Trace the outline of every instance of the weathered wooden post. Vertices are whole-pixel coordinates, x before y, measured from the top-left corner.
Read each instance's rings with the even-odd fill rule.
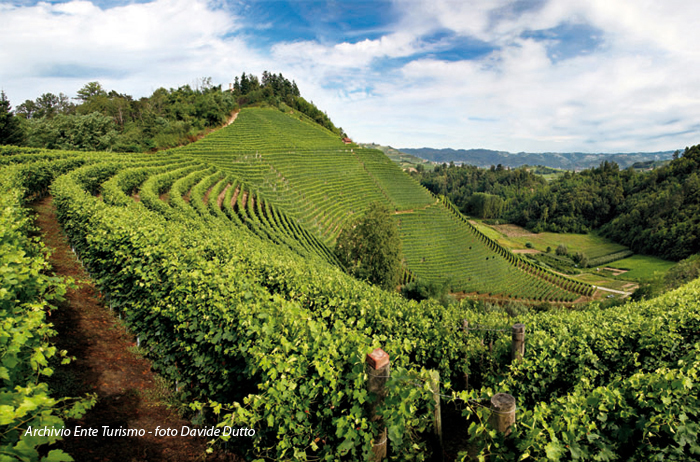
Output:
[[[442,422],[441,417],[440,394],[440,378],[439,371],[430,371],[430,385],[435,404],[434,417],[434,434],[438,448],[439,460],[443,460],[444,451],[443,450],[443,445]]]
[[[504,433],[507,437],[511,431],[511,427],[515,421],[516,404],[515,399],[512,395],[503,393],[496,393],[491,399],[491,414],[488,421],[489,425],[500,433]]]
[[[524,357],[525,345],[525,325],[521,323],[517,323],[512,326],[512,361],[520,360]]]
[[[467,320],[463,320],[463,329],[465,333],[465,342],[469,341],[468,340],[469,332],[469,324]],[[470,373],[466,372],[464,374],[464,378],[465,390],[469,390],[469,374]],[[467,358],[469,357],[465,358],[465,362],[468,362],[469,358]]]
[[[383,401],[386,394],[385,384],[390,376],[390,359],[389,354],[378,348],[366,356],[366,370],[368,377],[368,392],[375,395],[376,399],[371,400],[369,404],[370,418],[371,421],[381,421],[381,417],[376,411]],[[387,429],[380,425],[380,430],[372,449],[373,453],[372,462],[378,462],[387,457]]]

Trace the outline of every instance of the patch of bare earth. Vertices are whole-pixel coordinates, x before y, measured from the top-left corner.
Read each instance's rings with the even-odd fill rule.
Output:
[[[511,250],[513,253],[520,254],[536,254],[541,253],[541,251],[534,249],[513,249]]]
[[[237,111],[233,113],[227,121],[225,125],[226,126],[227,126],[233,123],[236,119],[239,113],[239,111]]]
[[[217,205],[220,210],[221,208],[226,194],[228,190],[231,186],[230,182],[219,195],[217,198]]]
[[[503,224],[501,225],[492,225],[492,229],[493,228],[498,231],[502,234],[508,237],[517,237],[534,236],[537,235],[519,226],[511,224]]]
[[[62,393],[73,396],[81,396],[87,393],[96,393],[99,401],[82,419],[66,423],[71,430],[77,425],[86,428],[98,429],[98,436],[86,437],[69,436],[56,445],[73,456],[76,461],[114,461],[127,462],[144,461],[167,462],[204,461],[240,461],[240,457],[221,451],[212,455],[205,455],[207,444],[206,438],[184,437],[160,437],[147,433],[155,431],[156,427],[178,429],[192,425],[158,400],[169,392],[158,386],[157,378],[151,369],[151,364],[136,352],[134,339],[103,303],[100,294],[90,280],[89,276],[72,252],[56,218],[51,197],[35,202],[33,207],[37,214],[37,223],[43,235],[43,241],[52,251],[50,261],[56,274],[71,277],[78,281],[78,288],[69,290],[65,300],[49,318],[58,333],[54,341],[59,349],[64,349],[77,358],[68,365],[57,369],[52,386]],[[146,433],[141,437],[102,436],[104,426],[114,429],[143,429]]]
[[[237,186],[232,195],[231,202],[231,206],[233,209],[237,201],[239,192],[240,192],[240,186]]]
[[[612,273],[615,277],[623,274],[629,271],[617,268],[608,267],[604,267],[603,269]]]

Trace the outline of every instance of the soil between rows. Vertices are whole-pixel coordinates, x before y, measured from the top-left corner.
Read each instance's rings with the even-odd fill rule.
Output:
[[[67,350],[69,355],[77,358],[68,365],[57,369],[51,384],[61,395],[82,396],[88,393],[97,393],[98,403],[80,420],[67,423],[67,428],[72,429],[77,425],[86,428],[99,429],[97,437],[66,437],[55,446],[69,453],[76,461],[125,462],[147,461],[164,462],[208,461],[240,461],[244,459],[221,450],[212,455],[206,455],[207,439],[195,437],[155,437],[155,427],[181,430],[183,426],[194,427],[190,422],[179,417],[175,410],[167,407],[161,400],[166,398],[169,392],[152,371],[150,362],[139,355],[135,347],[135,340],[102,302],[100,293],[91,282],[89,276],[72,252],[56,218],[51,196],[36,202],[33,207],[36,213],[36,222],[43,236],[43,242],[52,251],[50,262],[56,275],[72,277],[78,284],[78,288],[69,290],[64,301],[49,319],[58,333],[54,341],[59,350]],[[143,437],[102,436],[103,425],[113,429],[144,429],[146,433]]]

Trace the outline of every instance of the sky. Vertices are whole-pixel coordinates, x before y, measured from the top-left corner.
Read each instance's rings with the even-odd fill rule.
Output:
[[[89,81],[99,81],[104,88],[139,97],[148,96],[158,87],[175,88],[208,77],[225,88],[242,72],[260,75],[264,69],[296,81],[302,94],[323,110],[356,141],[403,147],[483,148],[516,152],[625,152],[673,150],[700,143],[700,29],[693,24],[700,15],[700,2],[681,0],[384,0],[373,1],[181,0],[94,0],[68,1],[0,0],[0,86],[14,106],[47,92],[75,97],[78,90]]]

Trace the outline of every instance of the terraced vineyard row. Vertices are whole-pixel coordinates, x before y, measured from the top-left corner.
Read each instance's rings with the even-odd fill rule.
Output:
[[[189,146],[172,151],[179,155],[202,160],[218,166],[226,173],[245,183],[257,198],[282,210],[308,230],[328,247],[332,247],[341,230],[373,202],[380,202],[397,211],[408,269],[404,281],[414,278],[438,281],[450,279],[454,290],[542,301],[572,302],[591,288],[587,285],[577,286],[567,281],[565,285],[554,273],[542,274],[486,240],[466,222],[456,217],[428,191],[403,172],[379,151],[346,146],[334,135],[322,128],[298,121],[293,117],[276,110],[247,109],[241,112],[233,125]]]
[[[564,275],[554,273],[514,254],[486,235],[468,221],[466,217],[445,197],[441,197],[442,203],[463,223],[468,226],[471,231],[477,238],[502,257],[512,264],[528,273],[552,283],[565,291],[573,292],[585,296],[592,296],[595,290],[592,286],[573,279]]]
[[[158,166],[148,164],[123,170],[102,185],[104,200],[111,205],[126,205],[136,198],[148,208],[165,216],[174,218],[184,216],[206,220],[216,219],[229,221],[231,225],[248,231],[269,242],[285,246],[303,256],[315,255],[335,265],[340,265],[332,251],[320,241],[280,210],[263,199],[256,197],[254,192],[246,189],[245,185],[215,167],[188,161],[180,161],[175,157],[156,161]]]

